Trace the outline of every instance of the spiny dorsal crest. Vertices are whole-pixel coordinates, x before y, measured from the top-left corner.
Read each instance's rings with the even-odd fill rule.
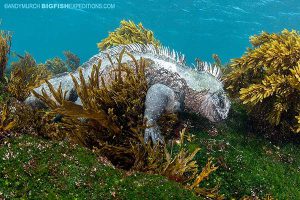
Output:
[[[210,63],[200,61],[198,58],[196,61],[196,70],[201,72],[204,71],[210,74],[215,77],[219,80],[221,81],[222,74],[221,70],[218,66],[210,64]]]
[[[102,52],[111,56],[118,54],[125,48],[125,49],[128,53],[132,53],[151,54],[155,56],[161,57],[165,60],[169,60],[177,63],[185,65],[185,58],[184,54],[181,54],[181,53],[171,49],[168,47],[161,46],[157,47],[151,44],[146,44],[148,45],[135,43],[136,44],[120,45],[104,51]]]
[[[123,49],[125,48],[126,52],[133,54],[137,53],[142,55],[140,56],[143,57],[142,54],[149,54],[164,60],[177,64],[181,65],[183,67],[187,67],[186,64],[185,56],[179,52],[176,51],[167,47],[161,46],[157,47],[151,44],[146,44],[148,45],[135,43],[133,44],[123,45],[119,45],[103,51],[96,55],[91,58],[87,63],[88,64],[96,64],[97,60],[107,58],[107,55],[112,56],[110,57],[118,56]],[[220,68],[214,65],[212,65],[206,62],[203,62],[197,59],[196,64],[196,70],[200,72],[206,72],[217,78],[219,80],[221,80],[221,72]]]

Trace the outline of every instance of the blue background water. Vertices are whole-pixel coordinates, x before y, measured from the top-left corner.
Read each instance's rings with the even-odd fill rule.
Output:
[[[109,31],[113,31],[122,19],[130,19],[136,22],[142,22],[145,27],[154,31],[157,38],[164,44],[184,53],[191,63],[197,56],[204,60],[210,60],[213,53],[218,53],[224,62],[232,58],[241,56],[249,44],[249,36],[259,33],[264,30],[270,32],[278,32],[285,28],[300,30],[300,0],[183,0],[179,1],[163,0],[136,0],[120,1],[114,0],[98,1],[87,0],[83,1],[67,0],[56,1],[52,0],[23,0],[21,3],[115,3],[115,9],[105,10],[47,10],[37,9],[23,10],[4,9],[4,3],[20,3],[22,1],[0,0],[0,17],[2,21],[1,29],[13,31],[13,50],[21,54],[27,51],[34,55],[38,62],[43,62],[48,58],[62,55],[62,51],[70,50],[79,55],[83,62],[98,51],[96,43],[107,36]]]

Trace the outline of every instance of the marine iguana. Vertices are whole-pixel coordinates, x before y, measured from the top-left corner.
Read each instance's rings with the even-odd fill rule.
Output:
[[[230,107],[230,102],[223,88],[221,77],[221,72],[219,68],[205,62],[197,61],[196,66],[193,68],[186,65],[185,59],[184,55],[164,47],[156,47],[152,45],[133,44],[122,45],[111,48],[101,52],[95,55],[82,65],[82,70],[85,80],[91,74],[92,66],[102,60],[101,71],[101,75],[108,71],[111,65],[107,55],[110,55],[113,61],[117,63],[116,58],[124,48],[126,52],[130,53],[137,61],[142,57],[151,61],[150,66],[145,69],[145,74],[150,88],[147,92],[145,106],[144,116],[147,122],[147,127],[144,134],[144,139],[147,143],[151,137],[152,143],[163,142],[163,138],[156,122],[164,112],[176,112],[184,110],[198,114],[208,119],[213,122],[221,121],[227,117]],[[63,91],[68,91],[67,95],[67,99],[73,101],[78,104],[82,104],[74,89],[73,82],[69,73],[64,73],[49,80],[56,90],[61,82]],[[38,108],[41,102],[32,93],[24,102]],[[48,95],[52,95],[46,84],[41,85],[33,90],[40,94],[43,88]],[[123,55],[122,64],[133,60],[128,54]],[[77,78],[79,75],[78,70],[72,74]]]

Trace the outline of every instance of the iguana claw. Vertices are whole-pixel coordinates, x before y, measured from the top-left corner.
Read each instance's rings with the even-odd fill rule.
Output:
[[[144,142],[147,143],[149,142],[149,139],[151,139],[153,143],[154,144],[155,144],[159,143],[164,144],[164,139],[160,132],[159,128],[158,127],[158,126],[154,127],[151,127],[146,129],[144,135]]]

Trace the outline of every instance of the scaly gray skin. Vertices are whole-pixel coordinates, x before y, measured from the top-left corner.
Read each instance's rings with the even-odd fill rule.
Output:
[[[146,97],[144,117],[147,119],[147,126],[152,128],[148,128],[145,130],[144,139],[146,141],[148,141],[150,137],[155,143],[157,141],[162,142],[164,141],[160,132],[157,122],[158,121],[160,116],[165,112],[172,113],[176,112],[181,111],[180,106],[180,102],[177,101],[175,95],[174,91],[169,87],[165,85],[158,83],[151,86],[148,91]]]
[[[176,52],[164,47],[155,48],[153,45],[129,44],[131,45],[121,45],[104,51],[94,56],[87,62],[83,64],[82,69],[84,78],[88,81],[88,76],[91,74],[92,66],[102,60],[101,71],[101,75],[108,74],[111,64],[107,56],[107,53],[111,57],[114,63],[117,63],[116,59],[122,50],[124,49],[138,60],[142,57],[150,61],[150,66],[146,68],[145,74],[150,87],[147,93],[146,97],[144,117],[147,119],[147,128],[144,135],[145,143],[151,139],[155,143],[164,141],[158,126],[157,121],[163,112],[176,112],[185,110],[196,113],[205,117],[213,122],[221,121],[227,117],[230,107],[230,102],[224,91],[222,82],[220,80],[220,69],[207,63],[198,62],[194,68],[186,66],[184,56]],[[74,90],[73,81],[68,73],[64,73],[49,80],[56,90],[61,83],[63,91],[69,91],[66,98],[73,101],[77,104],[82,104]],[[42,103],[32,94],[24,101],[34,107],[39,107]],[[42,89],[49,95],[52,95],[45,83],[34,90],[41,95]],[[132,58],[125,53],[121,62],[126,63],[132,62]],[[79,75],[78,70],[72,74],[78,79]]]

